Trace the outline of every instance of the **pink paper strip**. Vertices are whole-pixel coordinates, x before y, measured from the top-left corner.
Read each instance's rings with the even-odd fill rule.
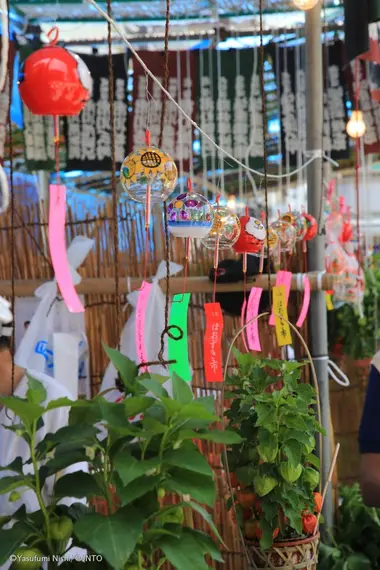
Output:
[[[135,339],[137,356],[139,364],[147,361],[147,357],[145,347],[145,319],[147,307],[151,291],[152,286],[153,285],[144,281],[140,289],[136,309],[136,318]],[[148,371],[148,366],[141,369],[143,373]]]
[[[241,328],[243,328],[245,323],[245,319],[247,303],[247,299],[245,297],[241,312],[240,323]],[[246,351],[248,352],[248,348],[246,338],[246,331],[245,328],[242,332],[242,337],[244,346]]]
[[[286,294],[286,307],[288,304],[291,286],[292,277],[292,273],[287,271],[280,271],[277,273],[276,280],[276,286],[280,286],[284,285],[285,286]],[[272,313],[269,320],[269,324],[273,326],[275,325],[275,320],[273,312]]]
[[[303,324],[306,318],[310,304],[310,299],[311,293],[310,282],[307,275],[304,275],[303,278],[304,288],[304,292],[303,303],[299,317],[296,326],[300,328]]]
[[[246,319],[246,323],[249,323],[246,329],[249,349],[260,352],[261,348],[258,326],[258,320],[251,322],[250,321],[258,315],[260,301],[263,289],[255,287],[251,289],[249,297],[248,304]]]
[[[49,225],[48,229],[50,253],[56,280],[64,301],[68,309],[72,313],[84,313],[84,308],[74,286],[67,257],[65,233],[66,195],[66,187],[63,185],[49,185],[50,198],[49,217]]]

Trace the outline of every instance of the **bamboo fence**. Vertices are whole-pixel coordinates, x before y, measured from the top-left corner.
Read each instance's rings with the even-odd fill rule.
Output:
[[[0,230],[0,280],[10,280],[12,275],[12,263],[14,258],[13,278],[17,280],[27,279],[48,280],[54,278],[46,247],[47,222],[41,221],[41,208],[33,201],[27,205],[20,205],[17,200],[14,215],[13,233],[11,227],[11,211],[2,216],[2,226]],[[108,363],[105,354],[100,348],[102,341],[111,347],[118,344],[118,336],[129,314],[128,308],[120,314],[116,314],[115,297],[111,294],[91,294],[85,296],[85,316],[90,352],[91,385],[93,394],[98,392],[102,377]],[[81,219],[75,219],[74,210],[68,210],[66,231],[68,244],[76,235],[85,235],[95,240],[95,245],[79,271],[83,278],[114,277],[116,265],[111,204],[107,203],[99,206],[96,216],[88,215]],[[120,247],[118,261],[120,282],[129,277],[141,277],[144,244],[145,240],[144,214],[140,206],[125,202],[118,205],[118,227]],[[227,546],[224,569],[229,570],[246,568],[246,563],[235,524],[225,507],[227,487],[221,460],[220,446],[203,443],[203,449],[217,473],[218,499],[212,514]],[[193,294],[189,312],[189,353],[194,374],[192,385],[196,395],[215,395],[220,412],[223,407],[220,385],[205,384],[203,364],[203,345],[204,315],[201,308],[206,299],[211,300],[211,295]],[[159,263],[165,256],[165,237],[162,228],[162,212],[159,208],[153,213],[148,268],[148,275],[154,275]],[[192,246],[189,276],[207,276],[213,262],[213,254],[194,241]],[[225,321],[223,349],[226,357],[228,341],[240,325],[238,320],[227,316]],[[185,251],[183,240],[170,240],[171,260],[182,265]],[[289,318],[294,322],[300,306],[301,294],[296,292],[291,294],[289,306]],[[273,353],[273,339],[264,326],[260,328],[264,354]],[[297,272],[306,270],[305,257],[301,252],[297,259],[289,259],[289,269],[295,266]],[[203,520],[195,514],[193,523],[195,527],[208,532]],[[296,357],[303,357],[300,346],[295,342]],[[301,331],[307,341],[307,325]],[[124,295],[121,300],[123,306],[126,300]]]

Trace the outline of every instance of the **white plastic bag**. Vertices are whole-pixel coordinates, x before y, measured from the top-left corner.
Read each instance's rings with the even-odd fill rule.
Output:
[[[54,333],[74,333],[78,335],[79,348],[81,356],[78,373],[80,377],[79,394],[89,397],[90,393],[90,380],[88,366],[88,349],[85,331],[85,322],[84,313],[74,314],[69,312],[63,301],[56,301],[58,290],[57,284],[54,280],[45,283],[35,291],[35,295],[40,301],[36,310],[17,349],[15,357],[15,363],[22,368],[31,369],[53,376],[54,372],[53,337]],[[95,241],[83,236],[76,236],[68,249],[68,258],[74,284],[80,283],[81,278],[76,269],[83,263]],[[21,313],[21,306],[27,300],[21,299],[16,299],[15,313]]]
[[[9,426],[18,421],[11,411],[4,408],[0,412],[0,466],[5,467],[18,457],[22,457],[23,461],[27,460],[30,455],[26,442],[12,431],[5,429],[3,425]],[[29,490],[20,494],[20,500],[9,502],[9,494],[0,495],[0,516],[12,515],[24,504],[27,512],[33,512],[39,510],[37,499],[33,491]],[[54,433],[68,424],[69,408],[59,408],[48,412],[44,416],[44,426],[37,432],[36,445],[44,438],[47,433]],[[61,398],[73,399],[69,391],[60,382],[38,371],[29,370],[29,374],[42,383],[47,393],[46,402]],[[54,475],[46,480],[43,490],[44,500],[48,502],[52,492],[54,481]],[[88,463],[77,463],[61,472],[61,476],[70,473],[81,470],[88,471]],[[25,397],[28,381],[25,375],[13,394],[20,397]],[[67,505],[77,502],[86,503],[86,499],[66,498],[60,502]],[[84,556],[87,552],[82,549],[71,549],[70,555]],[[33,467],[27,464],[24,468],[24,474],[33,473]],[[15,475],[7,471],[0,471],[0,478]],[[0,570],[8,570],[10,563],[5,563]]]
[[[151,291],[147,307],[145,325],[145,348],[148,361],[156,361],[161,347],[161,334],[165,326],[165,297],[158,282],[166,276],[166,263],[161,261],[156,274],[153,278]],[[135,330],[136,308],[139,291],[134,291],[128,295],[128,301],[132,305],[133,310],[122,332],[120,342],[120,352],[136,363],[138,362],[135,340]],[[101,392],[115,387],[115,381],[117,377],[117,373],[115,368],[111,362],[107,368],[102,381]],[[163,375],[168,375],[167,369],[159,365],[150,367],[150,372]],[[122,395],[116,390],[105,394],[105,398],[111,401],[115,401]],[[172,276],[181,271],[182,266],[174,263],[170,263],[170,275]],[[167,360],[167,336],[165,344],[164,359]],[[169,385],[164,387],[171,393],[171,386]]]

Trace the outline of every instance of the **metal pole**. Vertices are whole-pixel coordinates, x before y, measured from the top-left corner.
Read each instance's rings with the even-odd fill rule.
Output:
[[[306,64],[306,120],[307,150],[312,151],[321,149],[323,132],[323,93],[322,36],[321,6],[319,2],[314,9],[305,12]],[[322,483],[326,482],[331,461],[330,414],[328,364],[327,358],[328,352],[327,319],[325,296],[324,291],[314,291],[311,298],[310,317],[309,316],[311,349],[318,379],[321,402],[322,422],[327,434],[323,439],[323,448],[320,452],[322,463]],[[318,220],[320,216],[323,196],[322,173],[322,157],[315,159],[307,168],[308,211]],[[323,235],[319,235],[311,243],[309,255],[309,271],[323,271],[325,264],[325,243]],[[331,485],[326,496],[324,509],[325,527],[326,531],[332,529],[333,523],[333,506]]]

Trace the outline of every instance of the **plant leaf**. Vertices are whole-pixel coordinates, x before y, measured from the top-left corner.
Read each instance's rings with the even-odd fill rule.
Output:
[[[136,363],[134,362],[118,351],[109,347],[102,342],[105,352],[116,369],[119,373],[122,381],[128,393],[133,392],[133,385],[135,380],[138,375],[138,369]]]
[[[283,445],[282,450],[286,455],[289,462],[293,467],[297,467],[301,462],[302,448],[302,444],[298,441],[294,439],[290,439]]]
[[[0,566],[8,562],[10,557],[24,542],[31,533],[31,530],[25,524],[21,523],[16,523],[11,529],[7,530],[0,529]]]
[[[132,507],[122,508],[114,515],[105,517],[99,514],[91,514],[85,515],[75,523],[74,530],[75,534],[80,541],[88,546],[95,552],[103,556],[114,570],[122,570],[133,552],[143,528],[144,518],[140,512]]]
[[[179,539],[171,537],[163,537],[160,543],[160,547],[170,563],[178,570],[208,570],[208,566],[205,561],[203,554],[196,539],[191,534],[183,532]]]
[[[89,498],[103,496],[103,491],[98,485],[94,476],[88,473],[81,471],[67,474],[60,478],[58,480],[55,485],[55,496],[58,498],[70,497],[81,498]]]
[[[312,454],[311,454],[306,457],[306,462],[309,463],[318,469],[320,469],[320,460],[316,455]]]
[[[184,534],[189,534],[195,539],[198,544],[198,547],[201,551],[204,556],[210,555],[213,560],[223,563],[224,560],[220,552],[219,547],[215,543],[210,536],[203,533],[197,530],[185,527],[183,530]]]
[[[21,457],[17,457],[12,463],[4,467],[0,467],[0,471],[11,471],[16,473],[23,474],[23,464],[22,459]]]
[[[99,431],[94,425],[85,425],[79,430],[77,426],[67,426],[60,428],[56,433],[48,433],[41,442],[37,445],[36,450],[40,453],[46,453],[54,448],[62,442],[64,445],[75,444],[79,447],[83,447],[90,446],[96,442]]]
[[[11,492],[12,490],[19,489],[25,487],[31,487],[32,482],[32,478],[24,475],[13,476],[5,477],[0,479],[0,495],[2,495]]]
[[[210,413],[204,405],[203,403],[196,400],[194,400],[188,404],[184,405],[178,413],[177,416],[180,419],[193,419],[206,420],[210,422],[217,422],[219,418],[213,413]]]
[[[143,412],[149,408],[157,401],[153,398],[147,397],[132,397],[125,398],[124,404],[126,416],[129,418],[134,417],[134,416]]]
[[[169,398],[168,392],[162,386],[158,381],[151,378],[147,378],[145,379],[140,381],[139,383],[149,392],[150,392],[159,399],[163,397],[165,398]]]
[[[9,397],[0,397],[0,403],[4,405],[7,408],[13,411],[15,415],[19,417],[25,425],[30,425],[39,418],[45,413],[45,409],[41,406],[33,403],[31,403],[24,399],[20,398],[16,396],[11,396]]]
[[[143,476],[131,482],[128,486],[124,487],[118,489],[118,494],[120,498],[122,506],[128,505],[154,489],[159,485],[161,477],[159,476]]]
[[[229,445],[241,443],[243,439],[239,434],[230,430],[215,430],[217,429],[206,432],[196,432],[189,430],[183,430],[178,433],[178,438],[183,440],[188,439],[199,439],[204,440],[211,441],[215,443],[219,443]]]
[[[182,504],[185,506],[189,506],[199,514],[201,515],[203,519],[207,522],[215,536],[220,543],[227,548],[225,544],[216,527],[211,515],[207,511],[204,507],[192,501],[187,502]]]
[[[151,459],[143,461],[142,460],[138,460],[128,453],[128,452],[124,450],[117,453],[114,458],[115,468],[119,475],[124,485],[126,486],[136,479],[144,475],[148,472],[159,467],[161,463],[159,456]]]
[[[26,397],[27,401],[33,404],[39,405],[43,403],[47,399],[47,394],[46,390],[41,382],[33,378],[30,374],[26,373],[28,380],[28,388],[26,393]]]
[[[183,380],[175,373],[173,373],[172,378],[173,398],[179,403],[183,405],[188,404],[193,400],[194,396],[189,384]]]
[[[198,473],[210,476],[212,477],[213,471],[206,459],[200,452],[195,449],[192,451],[179,449],[177,450],[171,450],[164,454],[163,461],[171,466],[183,468]]]
[[[189,495],[194,499],[211,507],[214,505],[216,494],[215,484],[213,478],[205,475],[200,475],[187,470],[178,468],[171,473],[171,478],[164,481],[161,485],[168,490],[178,494]]]

